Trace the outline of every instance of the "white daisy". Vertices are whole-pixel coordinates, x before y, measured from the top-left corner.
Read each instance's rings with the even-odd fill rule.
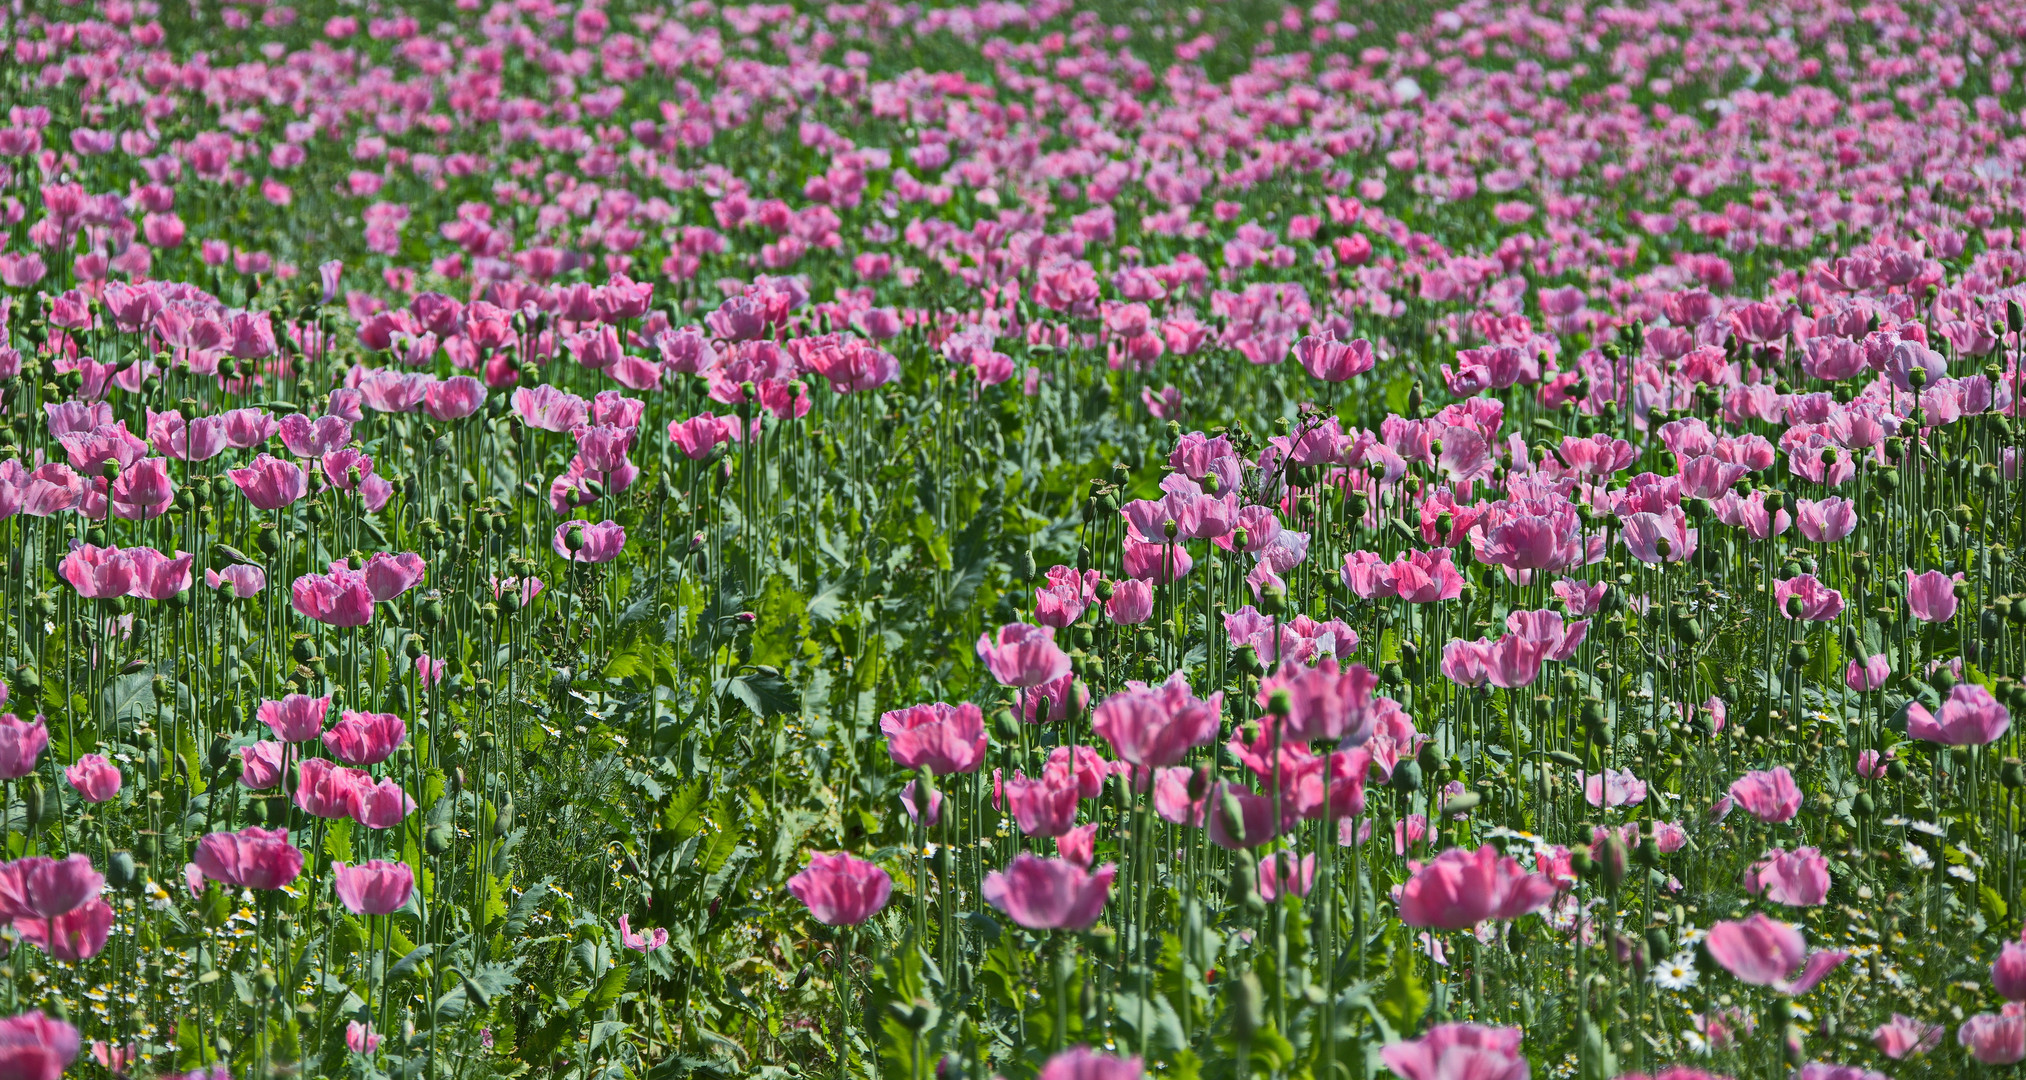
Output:
[[[1698,974],[1694,966],[1694,954],[1690,951],[1685,951],[1656,966],[1652,974],[1653,981],[1664,990],[1681,991],[1694,986],[1698,980]]]

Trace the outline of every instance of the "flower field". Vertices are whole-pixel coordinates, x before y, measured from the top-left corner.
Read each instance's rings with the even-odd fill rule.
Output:
[[[0,1078],[784,1078],[1176,1080],[1872,1080],[2007,1075],[2026,1055],[2025,767],[2011,712],[2026,705],[2026,429],[2026,4],[1870,2],[1426,3],[655,3],[615,0],[20,0],[0,13],[0,889]]]

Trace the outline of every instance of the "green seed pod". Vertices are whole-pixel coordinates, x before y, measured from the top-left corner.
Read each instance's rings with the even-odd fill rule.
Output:
[[[138,882],[139,876],[135,861],[131,852],[123,850],[113,852],[107,863],[107,880],[115,890],[124,891]]]

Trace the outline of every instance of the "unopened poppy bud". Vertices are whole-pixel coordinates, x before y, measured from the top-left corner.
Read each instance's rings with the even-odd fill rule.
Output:
[[[1606,834],[1599,860],[1599,869],[1608,889],[1616,890],[1625,878],[1628,867],[1628,852],[1622,838],[1617,830],[1613,829]]]
[[[1019,723],[1010,708],[1001,708],[994,713],[994,722],[995,732],[1002,742],[1016,742],[1021,735]]]
[[[30,831],[38,830],[43,821],[47,809],[43,784],[39,776],[31,775],[21,782],[20,789],[25,808],[26,825]]]
[[[2006,300],[2005,319],[2007,328],[2014,333],[2018,333],[2026,329],[2026,308],[2022,308],[2020,301],[2014,298]]]
[[[2026,785],[2026,766],[2022,766],[2020,759],[2013,757],[2008,757],[2002,762],[1999,773],[2000,780],[2003,785],[2010,788],[2018,788]]]
[[[1233,1035],[1242,1040],[1247,1040],[1264,1024],[1263,991],[1258,977],[1253,971],[1249,971],[1230,981],[1230,1012]]]
[[[1236,795],[1231,788],[1227,787],[1221,790],[1217,812],[1224,816],[1224,821],[1227,829],[1234,840],[1243,843],[1246,837],[1245,815]]]
[[[1187,789],[1190,800],[1194,801],[1202,799],[1208,791],[1210,782],[1209,771],[1205,768],[1200,766],[1191,771],[1187,784]]]

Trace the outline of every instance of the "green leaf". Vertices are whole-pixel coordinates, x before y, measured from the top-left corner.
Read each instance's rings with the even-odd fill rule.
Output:
[[[1132,993],[1122,992],[1113,994],[1111,1011],[1116,1023],[1128,1029],[1134,1035],[1134,1045],[1147,1045],[1158,1059],[1178,1051],[1186,1046],[1179,1015],[1166,997],[1158,995],[1149,1000]]]
[[[518,1055],[522,1060],[538,1067],[546,1066],[574,1029],[574,1020],[569,1013],[559,1013],[550,1017],[548,1021],[528,1036],[520,1046]]]
[[[756,620],[752,635],[752,660],[755,664],[779,667],[786,666],[795,658],[808,632],[808,604],[805,598],[791,586],[787,578],[777,575],[767,581],[755,610]]]
[[[1979,885],[1978,892],[1980,905],[1988,921],[1994,923],[2002,921],[2007,915],[2008,905],[1998,892],[1988,885]]]
[[[429,955],[433,953],[434,944],[423,944],[407,952],[387,973],[386,979],[391,982],[399,979],[415,971]]]
[[[586,1054],[594,1052],[608,1040],[628,1030],[630,1025],[620,1021],[607,1020],[597,1022],[592,1026],[591,1034],[586,1046]]]
[[[822,583],[815,595],[809,599],[806,605],[806,613],[811,619],[826,622],[835,622],[843,611],[843,584],[839,582]]]
[[[603,670],[604,678],[622,680],[634,679],[652,683],[654,674],[661,665],[663,648],[644,638],[637,638],[614,654]]]
[[[704,839],[698,850],[696,858],[706,875],[715,873],[723,867],[739,844],[740,838],[739,832],[735,828],[724,827],[717,830]]]
[[[661,813],[661,827],[671,833],[678,842],[696,834],[702,829],[707,803],[704,784],[700,778],[677,790],[671,798],[669,804]]]
[[[722,680],[719,689],[721,694],[728,695],[743,704],[756,716],[763,718],[799,714],[801,707],[800,697],[792,685],[777,669],[762,666],[750,673]]]
[[[103,714],[111,717],[114,722],[153,719],[157,708],[151,669],[144,668],[140,671],[115,677],[101,694]]]
[[[330,822],[325,834],[324,850],[333,860],[349,862],[354,861],[351,840],[351,829],[352,821],[348,819],[335,819]]]
[[[194,1070],[202,1066],[205,1060],[205,1042],[194,1016],[186,1016],[177,1022],[175,1043],[176,1047],[175,1059],[177,1068]]]
[[[502,932],[510,939],[525,933],[527,926],[548,896],[553,878],[545,878],[529,887],[516,899],[509,912]]]
[[[1378,1011],[1402,1037],[1412,1035],[1431,1002],[1430,993],[1419,972],[1419,953],[1412,948],[1409,940],[1403,936],[1394,949],[1390,976],[1381,987],[1381,993],[1375,1004]]]
[[[600,1012],[616,1004],[627,985],[630,969],[629,965],[619,964],[606,971],[581,1008],[588,1013]]]

